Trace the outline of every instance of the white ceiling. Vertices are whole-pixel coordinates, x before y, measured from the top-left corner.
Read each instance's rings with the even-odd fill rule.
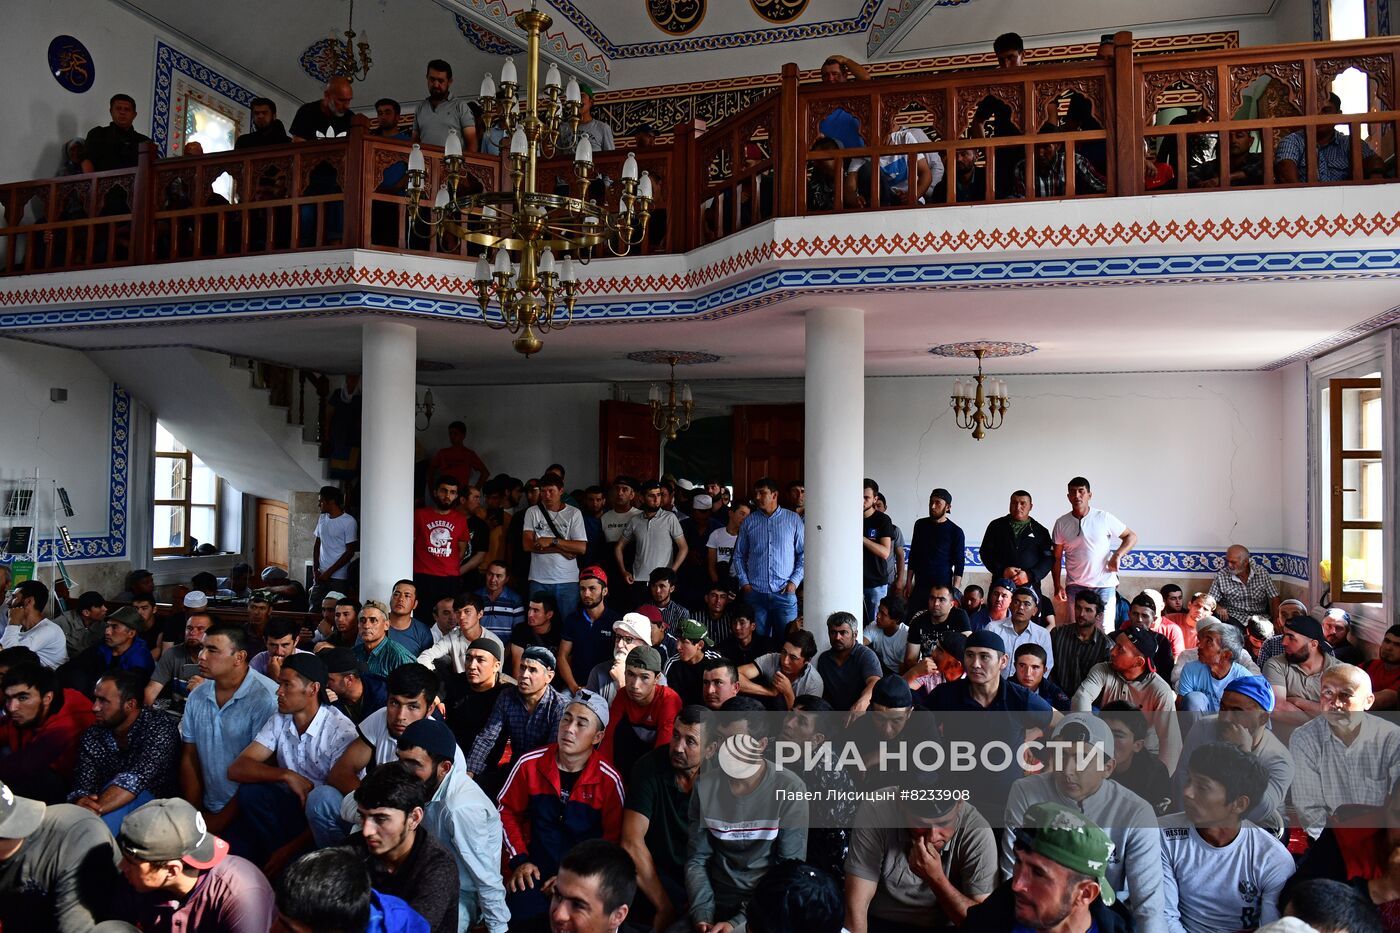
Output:
[[[719,320],[634,323],[583,323],[544,337],[545,348],[536,358],[524,359],[511,349],[508,335],[468,323],[416,318],[421,357],[453,364],[452,370],[422,374],[424,384],[482,384],[644,381],[664,373],[664,367],[626,360],[627,352],[652,349],[698,350],[721,355],[722,361],[688,368],[686,379],[799,377],[804,374],[804,308],[825,304],[867,308],[865,370],[872,376],[959,374],[971,369],[971,361],[930,356],[926,350],[935,344],[982,339],[1026,342],[1040,347],[1037,353],[988,363],[988,370],[1005,374],[1260,369],[1400,304],[1400,282],[1386,278],[1319,281],[1035,288],[832,296],[799,299]],[[34,333],[37,339],[81,349],[187,345],[335,372],[359,371],[361,315],[339,317],[145,325]]]

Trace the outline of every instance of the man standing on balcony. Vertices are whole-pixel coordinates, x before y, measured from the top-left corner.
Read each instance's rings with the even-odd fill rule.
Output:
[[[412,132],[413,141],[424,145],[440,147],[445,146],[449,134],[454,131],[460,136],[464,152],[477,152],[479,148],[474,117],[465,98],[452,98],[450,91],[453,81],[452,66],[442,59],[433,59],[427,63],[426,78],[428,93],[427,99],[420,103],[415,113]],[[470,476],[462,475],[463,481],[470,482]],[[482,481],[487,477],[483,470]]]
[[[858,118],[844,108],[838,108],[821,121],[819,129],[821,135],[838,141],[842,148],[859,148],[865,145]],[[822,84],[839,84],[849,80],[864,81],[869,79],[869,72],[865,67],[842,55],[833,55],[825,60],[820,70]]]
[[[253,99],[250,105],[252,128],[250,132],[236,137],[234,148],[236,150],[266,146],[275,146],[288,144],[291,140],[283,124],[277,117],[276,103],[269,98],[259,97]]]
[[[593,87],[585,83],[580,85],[580,120],[577,133],[570,133],[567,126],[561,128],[559,145],[571,152],[576,145],[579,136],[588,136],[594,153],[616,149],[613,128],[610,124],[593,118],[592,112],[594,93]]]
[[[151,141],[149,137],[136,131],[133,126],[137,112],[134,99],[127,94],[119,93],[112,96],[109,102],[110,123],[106,126],[98,126],[90,130],[86,138],[82,168],[85,173],[97,172],[136,167],[140,143]]]
[[[335,76],[327,82],[321,99],[306,103],[297,110],[289,129],[293,142],[307,142],[316,141],[318,132],[324,134],[328,131],[339,136],[347,135],[352,125],[368,125],[368,118],[351,112],[353,93],[351,83],[345,76]]]

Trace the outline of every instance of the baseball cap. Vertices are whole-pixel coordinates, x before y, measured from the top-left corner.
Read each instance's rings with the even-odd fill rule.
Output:
[[[609,702],[599,693],[585,689],[580,689],[573,694],[569,700],[569,705],[577,704],[586,706],[599,719],[602,729],[606,729],[609,723]]]
[[[872,693],[871,702],[890,709],[904,709],[914,705],[912,692],[904,678],[892,673],[885,676],[875,684]]]
[[[412,723],[406,727],[397,742],[398,748],[420,748],[439,759],[454,760],[457,748],[456,741],[450,729],[443,723],[430,717]]]
[[[645,616],[636,612],[625,614],[620,621],[614,623],[613,628],[614,635],[621,633],[639,639],[645,643],[649,644],[651,639],[650,620]]]
[[[186,609],[190,609],[194,610],[207,608],[208,602],[208,598],[206,594],[201,591],[191,591],[183,597],[182,605]]]
[[[718,759],[722,770],[728,777],[738,780],[743,780],[751,777],[759,771],[763,763],[763,749],[761,744],[748,734],[734,734],[725,739],[718,752]]]
[[[665,621],[663,616],[659,609],[651,605],[643,605],[638,608],[637,614],[642,616],[648,620],[648,624],[664,625]],[[649,629],[647,637],[649,640],[650,634]]]
[[[706,647],[713,647],[714,639],[709,635],[708,628],[702,623],[694,619],[688,619],[683,620],[678,626],[676,634],[678,638],[690,641],[702,641]]]
[[[322,601],[328,599],[336,601],[346,598],[346,594],[336,591],[329,591],[322,596]]]
[[[1157,642],[1155,634],[1140,626],[1127,626],[1119,630],[1116,634],[1126,637],[1145,660],[1149,671],[1155,671],[1154,656],[1157,650]]]
[[[634,477],[624,474],[618,474],[614,480],[614,485],[624,486],[635,491],[639,488],[639,481]]]
[[[298,652],[286,657],[282,663],[282,669],[294,671],[308,682],[317,683],[324,687],[327,682],[328,670],[320,657],[312,653]]]
[[[1103,830],[1087,819],[1083,814],[1062,805],[1051,803],[1039,803],[1030,807],[1026,814],[1026,827],[1016,831],[1016,844],[1074,871],[1089,876],[1100,885],[1102,901],[1107,905],[1114,904],[1116,893],[1104,874],[1114,846]]]
[[[498,662],[503,661],[504,653],[503,648],[500,642],[492,638],[480,637],[469,643],[468,647],[468,651],[475,650],[482,650],[487,652],[493,656]]]
[[[930,495],[930,499],[937,498],[942,500],[950,506],[952,505],[952,498],[951,493],[945,488],[939,487],[932,490]]]
[[[1114,754],[1114,736],[1108,725],[1101,719],[1088,712],[1076,712],[1064,715],[1052,732],[1052,739],[1059,739],[1065,741],[1081,741],[1100,746],[1106,758],[1112,758]]]
[[[605,571],[600,567],[595,565],[581,569],[579,577],[580,581],[591,579],[596,579],[602,583],[604,587],[608,587],[608,577]]]
[[[0,782],[0,839],[10,840],[27,838],[40,828],[47,807],[42,802],[17,796],[4,784]]]
[[[108,615],[108,621],[118,623],[127,627],[136,632],[142,632],[145,628],[144,621],[139,612],[128,606],[122,606]]]
[[[202,815],[187,801],[176,797],[151,801],[127,815],[122,822],[117,838],[118,845],[122,850],[140,861],[162,863],[179,860],[194,868],[203,870],[213,868],[229,853],[228,843],[209,832]]]
[[[1332,648],[1326,639],[1321,625],[1317,620],[1305,615],[1292,618],[1285,624],[1285,628],[1305,638],[1314,640],[1318,642],[1319,649],[1326,653],[1332,653]]]
[[[660,654],[655,648],[649,645],[643,645],[631,649],[626,658],[625,667],[636,668],[659,674],[662,669],[662,662]]]
[[[318,656],[324,665],[327,673],[343,674],[348,673],[365,674],[368,670],[367,665],[363,662],[358,661],[354,656],[352,649],[343,647],[335,647],[319,652]]]

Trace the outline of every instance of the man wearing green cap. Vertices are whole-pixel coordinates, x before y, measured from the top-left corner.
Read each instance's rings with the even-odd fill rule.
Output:
[[[690,618],[681,621],[676,630],[677,652],[664,666],[663,677],[665,684],[681,698],[683,705],[703,703],[703,667],[706,660],[721,657],[713,648],[713,640],[705,624]]]
[[[1025,828],[1016,831],[1014,846],[1016,864],[1011,880],[1002,884],[981,904],[969,910],[964,928],[972,930],[1011,930],[1041,933],[1122,933],[1131,927],[1109,907],[1115,900],[1115,890],[1104,875],[1114,847],[1105,833],[1079,812],[1058,804],[1040,803],[1027,810]]]
[[[609,151],[616,148],[612,126],[594,118],[592,112],[594,89],[586,83],[581,83],[579,87],[580,93],[580,120],[577,133],[572,133],[566,125],[560,131],[559,148],[571,151],[576,147],[579,137],[585,136],[589,139],[593,152]]]

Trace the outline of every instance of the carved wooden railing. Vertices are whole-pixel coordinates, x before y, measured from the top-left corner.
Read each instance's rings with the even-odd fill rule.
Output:
[[[1318,134],[1330,141],[1332,124],[1352,126],[1344,160],[1328,150],[1328,173],[1355,184],[1392,175],[1400,112],[1400,40],[1387,38],[1133,58],[1131,34],[1119,32],[1108,55],[1093,61],[834,84],[800,84],[796,65],[784,66],[777,89],[738,115],[707,129],[700,120],[675,127],[672,143],[635,150],[640,167],[654,178],[652,230],[631,249],[637,255],[683,252],[772,218],[866,210],[901,210],[1013,199],[1107,197],[1208,188],[1292,185],[1290,165],[1276,162],[1281,146],[1302,151],[1297,167],[1305,178],[1318,178]],[[372,137],[357,127],[346,139],[159,161],[147,145],[136,169],[0,185],[0,275],[349,247],[471,259],[478,248],[412,223],[402,183],[410,146],[404,141]],[[1354,69],[1368,85],[1368,113],[1321,114],[1334,78]],[[468,153],[465,158],[465,190],[501,190],[511,182],[502,158]],[[917,183],[890,190],[872,167],[904,161],[905,175],[918,179],[918,159],[941,162],[944,181],[923,192]],[[563,190],[573,179],[572,157],[540,161],[537,184],[544,191]],[[428,204],[445,178],[441,150],[425,149]],[[818,141],[833,114],[845,122],[849,145],[835,152]],[[596,176],[618,180],[626,151],[595,153]],[[620,185],[591,184],[587,196],[616,211]],[[931,141],[894,146],[890,133],[907,127],[922,130]],[[1168,123],[1167,117],[1188,111],[1192,122]],[[229,198],[214,192],[232,183]]]

